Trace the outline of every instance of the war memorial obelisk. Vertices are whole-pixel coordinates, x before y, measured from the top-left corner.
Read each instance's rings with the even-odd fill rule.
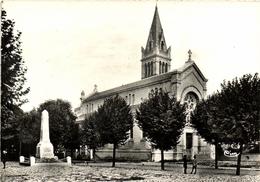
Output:
[[[40,137],[40,141],[37,145],[36,150],[36,157],[42,158],[46,158],[49,159],[54,158],[53,147],[53,146],[50,141],[49,134],[49,115],[47,111],[45,109],[42,113],[41,118],[41,126]]]

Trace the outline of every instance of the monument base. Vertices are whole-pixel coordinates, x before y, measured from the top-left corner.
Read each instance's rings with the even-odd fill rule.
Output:
[[[38,143],[36,149],[36,157],[43,159],[42,158],[50,159],[54,158],[53,145],[49,142],[42,142],[42,141]]]

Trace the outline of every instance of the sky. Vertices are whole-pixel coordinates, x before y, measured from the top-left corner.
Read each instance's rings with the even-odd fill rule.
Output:
[[[2,5],[7,12],[7,17],[15,21],[16,29],[22,32],[21,38],[23,51],[22,55],[28,70],[26,75],[27,81],[26,85],[30,87],[31,92],[25,97],[30,101],[22,106],[23,111],[29,111],[47,100],[60,98],[69,101],[74,109],[80,105],[80,94],[83,89],[89,95],[93,90],[96,83],[98,87],[98,92],[135,81],[141,80],[141,46],[145,46],[148,36],[155,8],[156,1],[141,0],[131,1],[114,1],[52,0],[5,0]],[[240,77],[244,74],[260,72],[260,2],[216,1],[166,1],[160,0],[157,4],[160,18],[166,40],[167,46],[171,46],[172,52],[171,70],[181,67],[188,58],[188,49],[192,51],[192,58],[207,79],[207,94],[209,95],[220,89],[220,84],[225,80],[230,80],[236,77]]]

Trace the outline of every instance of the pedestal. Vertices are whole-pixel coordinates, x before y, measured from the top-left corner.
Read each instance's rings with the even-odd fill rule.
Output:
[[[53,145],[49,142],[40,142],[37,144],[36,151],[36,157],[43,158],[47,158],[49,159],[54,158],[53,147]]]

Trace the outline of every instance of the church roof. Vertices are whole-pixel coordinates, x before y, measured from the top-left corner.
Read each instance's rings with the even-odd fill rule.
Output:
[[[95,93],[95,94],[90,96],[86,98],[83,102],[86,102],[102,98],[107,97],[113,96],[113,95],[121,93],[130,90],[128,91],[133,90],[139,88],[147,87],[147,86],[156,84],[161,82],[165,80],[166,81],[171,79],[172,75],[177,73],[177,70],[174,70],[174,71],[159,75],[150,77],[145,79],[144,79],[131,83],[117,87],[104,91]]]
[[[177,77],[174,77],[174,75],[180,74],[184,72],[191,67],[195,67],[194,68],[200,76],[201,77],[203,81],[207,82],[207,80],[201,72],[199,68],[197,66],[194,61],[189,61],[191,62],[186,62],[181,68],[173,70],[173,71],[158,75],[147,78],[131,83],[117,87],[107,90],[101,92],[97,92],[92,95],[88,96],[90,97],[85,98],[83,102],[87,102],[92,101],[99,99],[103,99],[107,97],[113,96],[113,95],[122,93],[123,92],[134,90],[140,88],[146,87],[160,83],[168,81],[174,82],[176,81],[177,83]]]
[[[204,82],[206,82],[209,80],[207,79],[206,78],[202,73],[199,68],[193,60],[189,60],[191,61],[186,62],[183,66],[178,69],[178,72],[182,73],[183,72],[190,68],[192,65],[196,71]]]

